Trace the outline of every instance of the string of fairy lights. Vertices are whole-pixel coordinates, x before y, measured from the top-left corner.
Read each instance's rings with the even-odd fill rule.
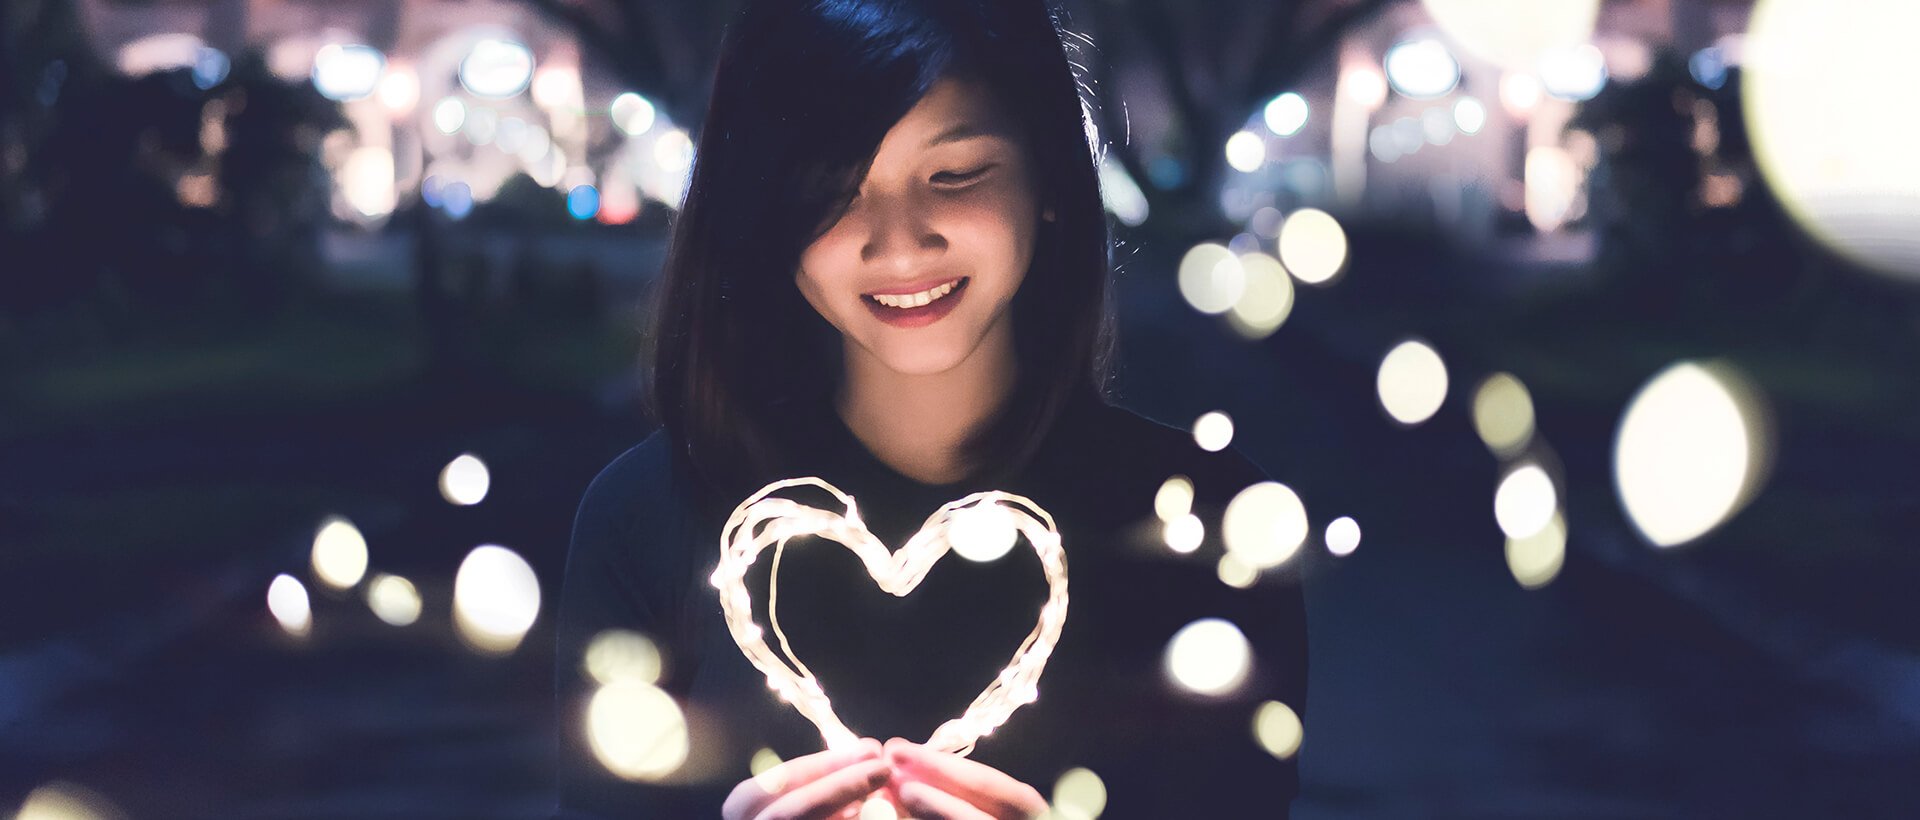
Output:
[[[711,580],[719,595],[728,630],[750,662],[767,676],[768,687],[818,727],[829,749],[855,744],[860,738],[840,720],[815,674],[795,655],[777,617],[779,564],[790,539],[812,535],[837,542],[857,555],[879,588],[901,598],[913,592],[936,563],[956,547],[956,541],[972,539],[1010,541],[1014,534],[1024,535],[1038,555],[1049,589],[1036,624],[1007,665],[959,717],[939,725],[925,746],[961,755],[969,754],[978,740],[1003,724],[1015,710],[1038,699],[1038,681],[1058,641],[1068,606],[1067,565],[1059,533],[1050,514],[1026,497],[1000,491],[978,492],[939,507],[899,551],[890,550],[862,522],[855,499],[822,479],[807,477],[775,481],[750,496],[735,509],[721,532],[721,558]],[[783,652],[777,655],[768,645],[762,629],[754,622],[751,596],[745,585],[745,573],[770,545],[775,551],[768,586],[768,619]],[[844,512],[826,510],[773,494],[802,485],[821,488],[844,504]]]

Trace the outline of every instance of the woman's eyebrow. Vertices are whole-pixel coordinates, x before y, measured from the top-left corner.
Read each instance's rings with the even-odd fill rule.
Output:
[[[984,127],[970,122],[963,122],[930,139],[926,144],[930,147],[939,144],[981,137],[1006,137],[1005,133],[1001,129]]]

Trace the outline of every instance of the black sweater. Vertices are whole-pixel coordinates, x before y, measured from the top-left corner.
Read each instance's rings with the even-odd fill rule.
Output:
[[[1091,768],[1107,785],[1106,818],[1285,817],[1298,787],[1297,759],[1277,760],[1257,745],[1252,729],[1255,710],[1267,699],[1285,703],[1304,716],[1306,633],[1301,591],[1292,564],[1270,571],[1246,591],[1226,586],[1217,577],[1220,514],[1235,492],[1268,476],[1234,449],[1202,451],[1189,434],[1111,405],[1087,403],[1064,414],[1029,467],[1001,486],[929,485],[906,478],[882,462],[829,410],[810,420],[809,471],[855,498],[863,521],[890,548],[898,549],[940,505],[979,490],[996,489],[1028,497],[1054,517],[1067,558],[1070,603],[1060,641],[1039,682],[1040,700],[1020,708],[969,755],[1051,795],[1057,776],[1074,767]],[[687,463],[662,430],[617,457],[591,483],[577,512],[559,608],[556,669],[561,817],[713,818],[757,749],[769,748],[786,760],[824,748],[818,729],[773,694],[727,633],[710,576],[718,560],[720,530],[733,506],[696,503]],[[926,741],[935,726],[960,714],[1009,660],[1035,622],[1047,588],[1038,559],[1025,539],[999,560],[980,564],[950,554],[904,599],[879,591],[851,552],[830,541],[802,537],[789,543],[780,566],[780,620],[797,656],[817,675],[844,724],[862,736]],[[666,661],[660,685],[683,706],[691,732],[690,757],[668,784],[624,782],[596,762],[586,740],[585,713],[596,683],[583,670],[584,650],[600,631],[617,628],[640,631],[658,642]],[[1176,688],[1162,666],[1167,641],[1183,626],[1207,616],[1230,620],[1247,636],[1254,662],[1245,682],[1226,696],[1199,696]],[[1191,478],[1206,537],[1198,551],[1180,555],[1166,547],[1153,499],[1164,481],[1176,473]],[[758,623],[764,628],[769,549],[747,574]],[[831,495],[801,489],[788,497],[839,512]]]

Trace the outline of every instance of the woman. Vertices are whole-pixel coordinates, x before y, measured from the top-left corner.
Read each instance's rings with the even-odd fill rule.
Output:
[[[1083,766],[1105,779],[1108,817],[1284,816],[1297,787],[1295,763],[1265,754],[1250,733],[1254,709],[1269,700],[1303,711],[1306,646],[1300,590],[1289,569],[1239,591],[1217,581],[1219,513],[1228,498],[1266,475],[1234,450],[1203,452],[1186,433],[1107,404],[1109,239],[1080,97],[1060,34],[1042,0],[751,0],[727,34],[689,188],[656,297],[649,407],[662,428],[608,465],[588,488],[577,515],[561,601],[557,664],[562,815],[743,818],[850,817],[874,797],[913,817],[1027,817],[1041,812],[1059,774]],[[1033,624],[1046,587],[1031,548],[989,561],[943,560],[907,598],[881,594],[851,554],[826,541],[791,547],[779,571],[781,624],[849,727],[894,739],[826,753],[818,730],[775,696],[730,638],[711,584],[723,522],[735,506],[771,480],[816,475],[858,499],[863,523],[897,549],[939,505],[988,488],[1024,495],[1053,515],[1071,564],[1069,616],[1034,701],[963,757],[907,742],[960,713],[1001,668]],[[582,720],[595,683],[581,668],[589,642],[607,629],[638,630],[659,642],[666,660],[661,686],[684,706],[693,740],[688,762],[664,782],[621,782],[594,761]],[[1179,628],[1206,616],[1231,620],[1248,637],[1254,660],[1248,677],[1225,694],[1197,695],[1161,673],[1161,652]],[[1208,540],[1189,554],[1168,549],[1153,501],[1173,475],[1189,477]],[[766,748],[787,760],[776,777],[747,778],[748,758]],[[758,598],[769,580],[765,559],[747,577]]]

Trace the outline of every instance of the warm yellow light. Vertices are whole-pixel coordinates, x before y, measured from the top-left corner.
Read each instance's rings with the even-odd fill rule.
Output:
[[[1525,538],[1538,532],[1550,520],[1558,506],[1558,497],[1551,479],[1541,467],[1535,464],[1523,464],[1507,474],[1500,483],[1496,492],[1494,507],[1496,520],[1503,532],[1510,538]]]
[[[1204,618],[1190,623],[1178,631],[1168,643],[1164,657],[1164,669],[1175,684],[1192,693],[1210,696],[1226,695],[1237,689],[1249,674],[1252,662],[1251,647],[1238,627],[1227,621],[1215,618]]]
[[[1533,589],[1546,585],[1556,577],[1565,562],[1566,528],[1562,515],[1556,510],[1545,526],[1533,534],[1521,539],[1507,538],[1505,553],[1510,572],[1523,587]]]
[[[754,753],[750,761],[749,770],[751,775],[757,778],[767,773],[783,762],[779,755],[770,748],[762,747]]]
[[[1177,553],[1187,554],[1196,551],[1204,539],[1204,524],[1198,516],[1189,513],[1164,523],[1163,530],[1163,538],[1170,549]]]
[[[1282,224],[1277,245],[1279,259],[1290,273],[1304,283],[1317,285],[1329,283],[1344,270],[1348,254],[1348,240],[1338,221],[1330,214],[1316,209],[1304,208],[1290,214]]]
[[[1194,489],[1190,480],[1182,475],[1175,475],[1166,480],[1156,494],[1154,502],[1156,514],[1161,520],[1169,522],[1185,516],[1191,512],[1194,495]]]
[[[1756,390],[1736,371],[1726,365],[1681,362],[1659,373],[1632,399],[1619,426],[1614,447],[1615,485],[1627,514],[1642,534],[1656,546],[1675,546],[1701,537],[1738,512],[1764,480],[1768,428],[1764,407]]]
[[[1219,411],[1211,411],[1200,416],[1193,425],[1193,435],[1198,446],[1204,450],[1215,452],[1225,449],[1231,442],[1234,432],[1233,422],[1226,413]]]
[[[590,745],[598,760],[613,774],[628,780],[655,781],[670,775],[684,763],[689,751],[689,737],[684,715],[671,696],[656,687],[636,681],[622,680],[599,687],[589,703],[587,725]]]
[[[600,632],[590,643],[584,657],[585,670],[597,683],[608,684],[620,681],[635,681],[648,684],[657,684],[663,671],[663,657],[656,644],[642,633],[623,629],[610,629]]]
[[[1245,289],[1245,274],[1237,257],[1224,246],[1214,243],[1202,243],[1193,247],[1183,256],[1178,269],[1177,283],[1182,295],[1195,310],[1208,314],[1218,314],[1229,310],[1241,297]]]
[[[460,566],[455,577],[454,601],[455,619],[461,635],[473,648],[486,653],[506,653],[517,647],[536,619],[540,608],[541,595],[537,577],[529,564],[512,550],[496,545],[483,545],[471,550]]]
[[[1259,580],[1259,571],[1238,558],[1232,553],[1224,553],[1217,562],[1216,570],[1218,579],[1224,584],[1235,589],[1248,589]]]
[[[1290,758],[1297,752],[1303,741],[1303,724],[1295,711],[1285,704],[1277,701],[1265,701],[1256,710],[1253,722],[1253,731],[1258,744],[1275,758],[1284,760]]]
[[[1297,494],[1283,483],[1266,481],[1243,488],[1229,503],[1222,518],[1222,537],[1227,551],[1243,563],[1257,571],[1282,565],[1296,553],[1307,537],[1309,525],[1304,506]]]
[[[1051,809],[1059,816],[1097,820],[1106,807],[1108,795],[1104,782],[1095,772],[1083,767],[1076,767],[1065,772],[1057,779],[1052,792]]]
[[[1533,71],[1545,53],[1552,48],[1586,42],[1593,35],[1601,0],[1421,0],[1429,15],[1451,40],[1476,57],[1514,71]]]
[[[1227,314],[1231,326],[1246,339],[1259,339],[1270,335],[1284,323],[1293,307],[1294,291],[1291,277],[1278,259],[1263,253],[1253,253],[1239,256],[1243,277],[1242,292]]]
[[[962,558],[977,562],[994,561],[1008,554],[1016,544],[1018,533],[1016,522],[1010,510],[998,504],[982,504],[954,512],[948,533],[954,552]]]
[[[440,473],[439,486],[443,497],[450,503],[458,505],[476,505],[484,499],[490,487],[490,472],[483,461],[471,453],[463,453],[448,463]]]
[[[275,577],[270,584],[268,592],[268,607],[270,612],[287,633],[298,636],[306,635],[311,629],[311,613],[309,597],[305,588],[297,579],[284,573]]]
[[[1396,421],[1409,426],[1420,424],[1430,418],[1444,403],[1448,387],[1448,377],[1444,363],[1436,351],[1422,342],[1409,340],[1398,345],[1385,356],[1378,372],[1377,389],[1382,406]]]
[[[112,820],[125,816],[106,798],[93,790],[68,782],[54,782],[38,787],[29,793],[13,820]]]
[[[1528,390],[1516,377],[1507,373],[1497,373],[1484,380],[1476,391],[1473,403],[1473,421],[1477,432],[1487,447],[1497,455],[1510,455],[1523,449],[1531,440],[1535,425],[1533,404]]]
[[[366,589],[366,597],[370,608],[379,619],[393,626],[407,626],[417,621],[422,611],[422,602],[416,587],[407,578],[386,574],[377,574],[369,583]]]
[[[311,564],[320,581],[339,589],[347,589],[358,583],[364,575],[368,564],[368,547],[360,531],[344,517],[328,516],[316,533],[311,552]]]

